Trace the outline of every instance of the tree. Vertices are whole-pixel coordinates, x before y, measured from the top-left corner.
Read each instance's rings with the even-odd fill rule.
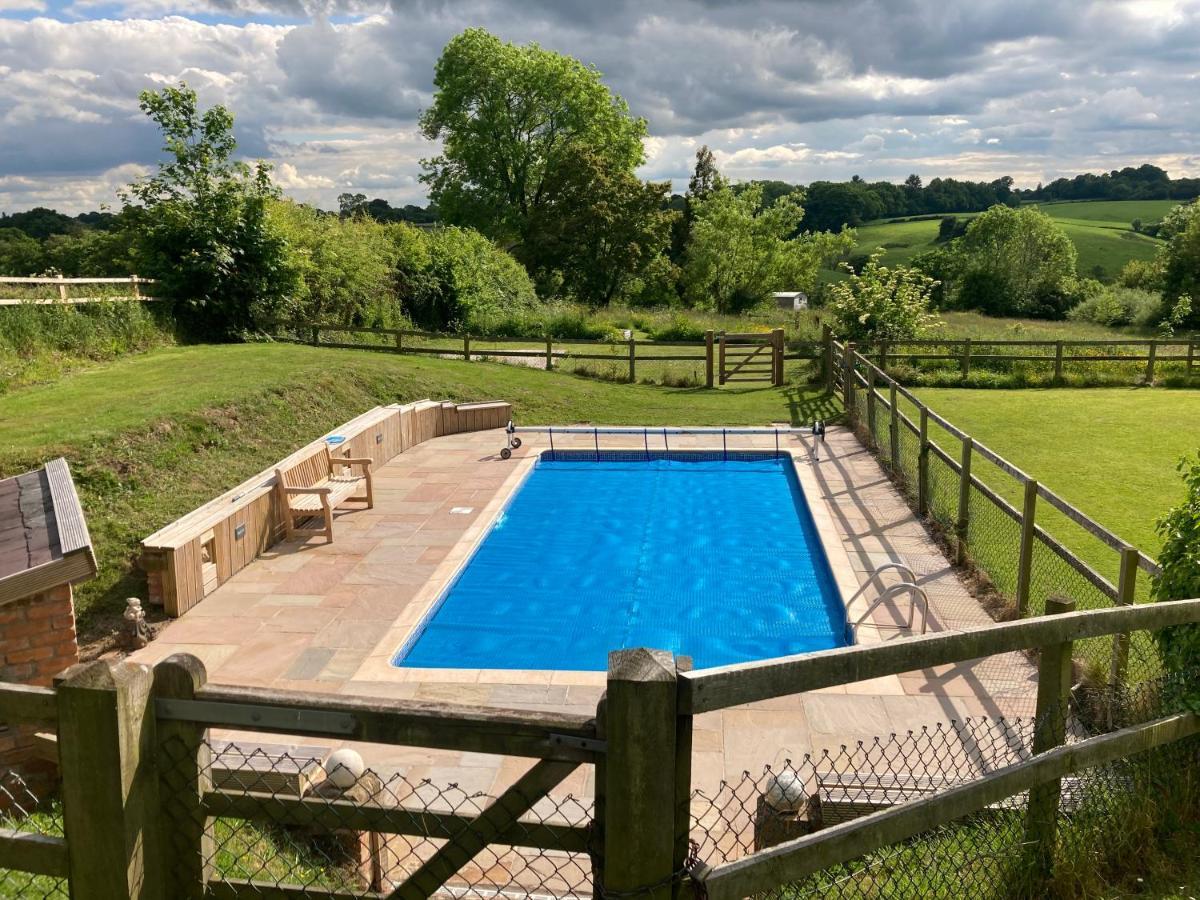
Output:
[[[879,264],[883,251],[877,251],[857,274],[847,265],[843,264],[849,276],[846,280],[834,283],[828,289],[826,308],[832,317],[831,330],[844,340],[889,339],[911,338],[920,334],[936,321],[929,311],[931,296],[938,282],[916,269],[900,266],[890,268]]]
[[[965,235],[952,244],[956,282],[951,292],[951,304],[964,308],[976,308],[990,315],[1061,318],[1076,299],[1072,294],[1077,255],[1073,242],[1057,223],[1032,206],[1016,209],[997,205],[975,218],[968,226]]]
[[[1182,459],[1177,467],[1188,490],[1185,499],[1157,521],[1156,528],[1163,543],[1158,559],[1162,571],[1152,580],[1151,595],[1155,601],[1169,601],[1200,597],[1200,457]],[[1200,687],[1196,679],[1196,671],[1200,664],[1200,625],[1189,624],[1163,629],[1153,633],[1162,657],[1163,667],[1174,678],[1165,685],[1169,698],[1200,714]]]
[[[208,335],[231,338],[273,317],[278,305],[297,288],[297,272],[290,262],[286,243],[268,222],[267,204],[279,194],[270,181],[270,166],[260,161],[253,169],[234,159],[233,117],[222,105],[200,112],[196,93],[183,83],[157,91],[144,91],[140,96],[140,108],[162,129],[167,157],[156,173],[129,186],[126,198],[129,214],[136,223],[139,255],[145,262],[142,271],[159,279],[159,289],[179,301],[176,308],[185,324]]]
[[[854,232],[795,234],[804,215],[801,193],[781,197],[769,208],[762,207],[762,186],[753,184],[736,193],[726,185],[695,206],[695,217],[685,256],[684,281],[689,298],[695,306],[716,308],[719,312],[738,313],[764,302],[773,290],[813,290],[819,269],[853,249]]]
[[[45,268],[41,244],[24,232],[15,228],[0,228],[0,274],[15,277],[25,277],[37,275]]]
[[[561,168],[582,146],[614,171],[631,173],[644,159],[645,120],[631,116],[625,101],[608,90],[595,68],[532,44],[517,46],[503,41],[481,28],[471,28],[452,39],[443,50],[435,68],[433,104],[421,115],[420,125],[426,138],[442,141],[442,154],[422,162],[431,197],[447,223],[473,226],[514,251],[533,272],[543,267],[538,247],[527,240],[530,220],[537,214],[543,225],[549,185],[564,178]]]
[[[1176,306],[1186,297],[1191,301],[1188,313],[1179,324],[1189,327],[1200,327],[1200,202],[1194,202],[1185,206],[1176,207],[1164,219],[1159,233],[1168,237],[1167,244],[1159,252],[1164,298],[1169,306]]]
[[[620,295],[628,283],[641,275],[666,246],[676,214],[665,209],[670,183],[646,183],[587,148],[578,145],[563,156],[564,163],[545,182],[545,200],[531,216],[527,231],[528,240],[538,246],[544,273],[555,272],[565,293],[592,305],[605,305]]]
[[[693,173],[689,181],[687,196],[694,201],[701,201],[707,199],[712,193],[727,185],[726,181],[717,169],[713,153],[707,145],[703,145],[696,153],[696,161]]]
[[[368,201],[366,195],[359,193],[352,193],[346,192],[338,195],[337,199],[339,210],[339,217],[346,218],[352,217],[365,210]]]

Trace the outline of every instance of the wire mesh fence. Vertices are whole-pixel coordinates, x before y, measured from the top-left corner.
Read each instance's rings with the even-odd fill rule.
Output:
[[[62,807],[53,796],[48,781],[43,778],[34,778],[21,768],[6,768],[0,764],[0,830],[10,830],[24,834],[58,837],[63,835]],[[0,866],[0,898],[28,898],[32,900],[67,900],[69,893],[68,879],[52,877]]]
[[[166,748],[163,755],[179,760],[176,777],[184,781],[196,770],[202,784],[212,785],[202,809],[181,802],[167,808],[183,841],[207,826],[204,863],[209,883],[251,882],[266,890],[285,884],[302,896],[332,889],[351,896],[389,893],[411,878],[427,892],[458,897],[591,897],[592,865],[588,844],[593,810],[592,799],[563,792],[525,797],[504,790],[493,794],[454,781],[415,776],[409,772],[366,769],[362,774],[329,761],[327,748],[218,741],[208,737],[194,758],[201,760],[198,770],[185,743]],[[503,808],[532,808],[495,833],[481,816],[499,800]]]
[[[1029,836],[1029,791],[1018,792],[954,821],[767,892],[769,896],[869,898],[1092,896],[1115,874],[1140,871],[1136,854],[1151,854],[1167,829],[1200,826],[1200,738],[1191,738],[1069,775],[1061,780],[1055,843],[1050,852],[1054,891],[1045,883],[1044,852]],[[757,851],[876,812],[931,797],[1033,757],[1035,733],[1058,729],[1070,743],[1177,711],[1175,686],[1196,684],[1198,672],[1115,690],[1076,687],[1067,707],[1051,706],[1039,717],[955,719],[767,766],[692,795],[692,832],[701,859],[711,866],[744,858]],[[1093,712],[1107,704],[1115,713],[1098,719]]]

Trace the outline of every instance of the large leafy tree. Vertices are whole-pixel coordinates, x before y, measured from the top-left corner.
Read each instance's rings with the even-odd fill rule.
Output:
[[[953,243],[953,289],[950,293],[955,306],[978,309],[990,315],[1061,318],[1077,298],[1073,295],[1077,255],[1073,242],[1057,223],[1034,207],[1014,208],[996,205],[973,220],[962,237]]]
[[[528,240],[537,245],[542,262],[560,278],[563,292],[593,305],[605,305],[614,299],[657,258],[668,241],[672,222],[678,214],[664,208],[670,184],[645,182],[586,147],[578,146],[565,153],[563,163],[546,180],[543,203],[532,213],[527,229]]]
[[[445,222],[474,227],[513,250],[533,272],[545,267],[537,246],[528,239],[531,219],[539,217],[539,228],[544,228],[547,206],[553,202],[551,186],[564,182],[563,167],[575,160],[581,147],[612,173],[631,173],[644,159],[645,120],[631,116],[624,100],[609,91],[595,68],[532,43],[522,46],[506,43],[482,28],[471,28],[447,43],[435,68],[435,99],[419,120],[425,136],[442,141],[442,154],[423,161],[424,178]]]
[[[162,130],[166,157],[156,173],[129,186],[126,199],[137,230],[140,270],[159,279],[161,291],[179,301],[176,308],[185,324],[205,335],[231,337],[251,330],[273,316],[282,299],[294,293],[299,276],[291,263],[286,242],[268,221],[267,204],[279,194],[270,181],[270,167],[261,161],[253,167],[234,159],[233,116],[221,105],[201,112],[196,93],[185,84],[140,94],[140,107]]]
[[[804,215],[800,191],[780,197],[771,206],[764,206],[762,184],[751,184],[736,192],[724,184],[706,199],[693,204],[694,218],[685,256],[684,282],[690,301],[698,307],[715,308],[720,312],[739,313],[764,302],[773,290],[813,290],[820,269],[854,248],[853,232],[795,234]]]
[[[1190,327],[1200,327],[1200,201],[1174,208],[1164,219],[1159,234],[1167,236],[1167,244],[1159,252],[1158,264],[1162,275],[1164,297],[1170,305],[1180,308],[1181,301],[1188,306],[1189,312],[1182,323]]]

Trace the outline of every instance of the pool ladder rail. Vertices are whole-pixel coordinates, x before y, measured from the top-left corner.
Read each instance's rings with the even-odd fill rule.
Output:
[[[901,625],[878,624],[874,627],[904,629],[911,632],[914,628],[918,598],[922,609],[920,634],[925,634],[927,630],[929,606],[928,598],[924,589],[916,584],[915,574],[909,566],[895,561],[890,561],[877,567],[868,579],[850,599],[846,604],[847,616],[855,601],[875,584],[881,591],[858,619],[848,625],[851,638],[856,641],[858,629],[874,610],[887,601],[902,594],[907,594],[909,599],[909,611],[907,624]],[[898,583],[885,586],[880,579],[883,573],[893,570],[898,571],[903,579]]]

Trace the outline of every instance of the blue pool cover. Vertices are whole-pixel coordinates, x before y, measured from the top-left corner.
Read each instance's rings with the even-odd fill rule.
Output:
[[[605,670],[610,650],[643,646],[691,656],[699,668],[844,646],[844,611],[789,456],[774,459],[540,459],[464,568],[394,659],[395,666],[418,667],[548,670]]]

